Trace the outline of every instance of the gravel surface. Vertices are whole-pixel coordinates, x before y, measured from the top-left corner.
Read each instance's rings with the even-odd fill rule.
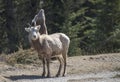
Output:
[[[42,66],[32,65],[25,65],[17,64],[13,66],[7,65],[6,63],[2,62],[0,62],[0,82],[120,82],[120,53],[116,53],[112,54],[106,54],[91,56],[81,56],[69,57],[68,59],[67,72],[67,76],[65,77],[54,77],[58,69],[58,61],[53,61],[51,64],[51,71],[52,77],[50,78],[43,78],[41,77],[42,71]]]
[[[120,82],[120,78],[113,78],[115,75],[120,74],[120,72],[113,72],[107,71],[109,72],[94,73],[84,74],[76,75],[78,74],[70,75],[65,77],[61,77],[55,78],[56,77],[48,78],[43,78],[39,76],[35,75],[22,75],[14,76],[6,77],[6,78],[11,79],[7,82]]]

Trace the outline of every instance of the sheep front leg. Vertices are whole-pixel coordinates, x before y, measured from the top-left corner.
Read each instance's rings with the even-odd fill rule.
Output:
[[[45,77],[46,72],[45,69],[45,64],[46,62],[44,57],[42,61],[43,63],[43,72],[42,77]]]
[[[47,77],[51,77],[50,70],[50,59],[46,59],[47,65],[47,73],[48,71],[47,76]]]

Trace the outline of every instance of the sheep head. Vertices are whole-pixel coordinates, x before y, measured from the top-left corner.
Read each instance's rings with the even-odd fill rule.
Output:
[[[33,40],[37,40],[38,39],[40,34],[39,31],[41,26],[39,25],[37,26],[33,26],[26,28],[25,27],[25,32],[26,30],[29,34],[29,39]]]

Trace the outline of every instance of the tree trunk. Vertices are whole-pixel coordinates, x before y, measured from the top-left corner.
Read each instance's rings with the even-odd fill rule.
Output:
[[[15,16],[13,4],[13,0],[4,0],[5,8],[6,24],[6,26],[5,30],[7,34],[8,41],[8,45],[6,45],[8,48],[8,52],[7,50],[8,53],[14,50],[15,47],[14,47],[17,40],[16,40],[14,32],[15,26],[15,18],[14,14]]]

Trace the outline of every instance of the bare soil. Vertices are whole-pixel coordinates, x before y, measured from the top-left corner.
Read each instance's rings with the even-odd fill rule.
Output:
[[[16,64],[13,66],[9,65],[4,62],[0,62],[0,82],[120,82],[120,53],[113,53],[111,54],[104,54],[89,56],[81,56],[69,57],[67,61],[68,65],[67,66],[67,76],[65,77],[54,77],[57,72],[59,66],[59,62],[57,61],[56,60],[51,62],[51,66],[50,66],[52,77],[50,78],[43,78],[41,77],[42,71],[42,65],[31,64],[31,65]]]

